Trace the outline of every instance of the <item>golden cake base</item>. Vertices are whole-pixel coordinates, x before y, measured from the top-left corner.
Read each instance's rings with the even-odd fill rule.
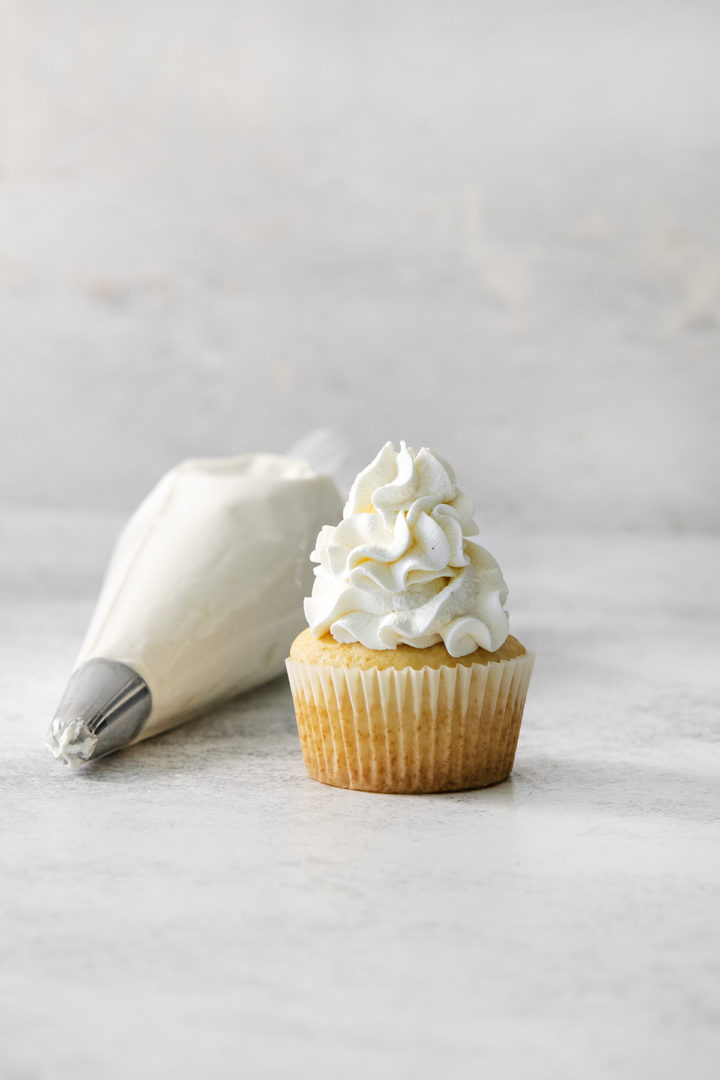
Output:
[[[316,641],[308,630],[295,639],[287,666],[307,773],[322,783],[343,788],[388,793],[425,793],[479,788],[503,781],[512,770],[528,684],[535,658],[512,636],[495,654],[481,649],[467,657],[451,658],[442,644],[419,650],[404,645],[395,650],[373,651],[359,644],[341,645],[328,635]]]

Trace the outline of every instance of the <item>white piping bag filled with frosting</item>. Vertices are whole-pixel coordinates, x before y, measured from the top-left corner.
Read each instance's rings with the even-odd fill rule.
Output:
[[[320,526],[338,515],[342,501],[331,479],[300,460],[271,454],[249,454],[234,458],[187,460],[166,474],[144,500],[123,530],[110,562],[98,602],[76,664],[50,728],[47,745],[58,760],[77,765],[166,730],[210,707],[281,673],[290,642],[304,625],[302,602],[313,580],[308,558]]]

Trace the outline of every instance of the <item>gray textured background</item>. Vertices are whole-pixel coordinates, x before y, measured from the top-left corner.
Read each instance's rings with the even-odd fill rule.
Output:
[[[332,426],[348,437],[352,473],[388,438],[430,444],[451,460],[482,511],[511,525],[717,528],[720,305],[720,6],[710,1],[511,2],[406,0],[129,0],[121,5],[95,0],[4,0],[2,32],[2,141],[0,261],[0,495],[9,505],[128,511],[163,470],[183,456],[283,448],[314,426]]]

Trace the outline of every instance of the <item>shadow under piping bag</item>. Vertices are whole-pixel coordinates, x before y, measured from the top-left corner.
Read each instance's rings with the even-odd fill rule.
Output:
[[[55,758],[76,766],[174,727],[211,706],[281,674],[291,642],[304,625],[302,599],[311,592],[313,577],[308,557],[322,524],[339,520],[343,504],[333,481],[301,460],[270,454],[248,454],[233,458],[187,460],[166,474],[140,505],[119,536],[81,652],[50,727],[48,745]]]

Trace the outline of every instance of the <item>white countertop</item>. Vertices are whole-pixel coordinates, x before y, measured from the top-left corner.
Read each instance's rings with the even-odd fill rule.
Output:
[[[718,723],[719,541],[711,536],[499,536],[493,546],[512,588],[513,629],[538,655],[512,780],[484,791],[422,797],[380,796],[325,788],[305,776],[287,685],[282,678],[196,722],[74,773],[55,764],[41,743],[89,614],[105,528],[86,519],[48,531],[30,518],[16,521],[4,538],[9,550],[27,532],[32,558],[2,589],[2,883],[0,887],[0,1073],[7,1078],[352,1077],[499,1076],[513,1078],[711,1077],[720,1054],[718,921],[720,870],[720,731]],[[63,541],[76,526],[79,552],[73,565]]]

